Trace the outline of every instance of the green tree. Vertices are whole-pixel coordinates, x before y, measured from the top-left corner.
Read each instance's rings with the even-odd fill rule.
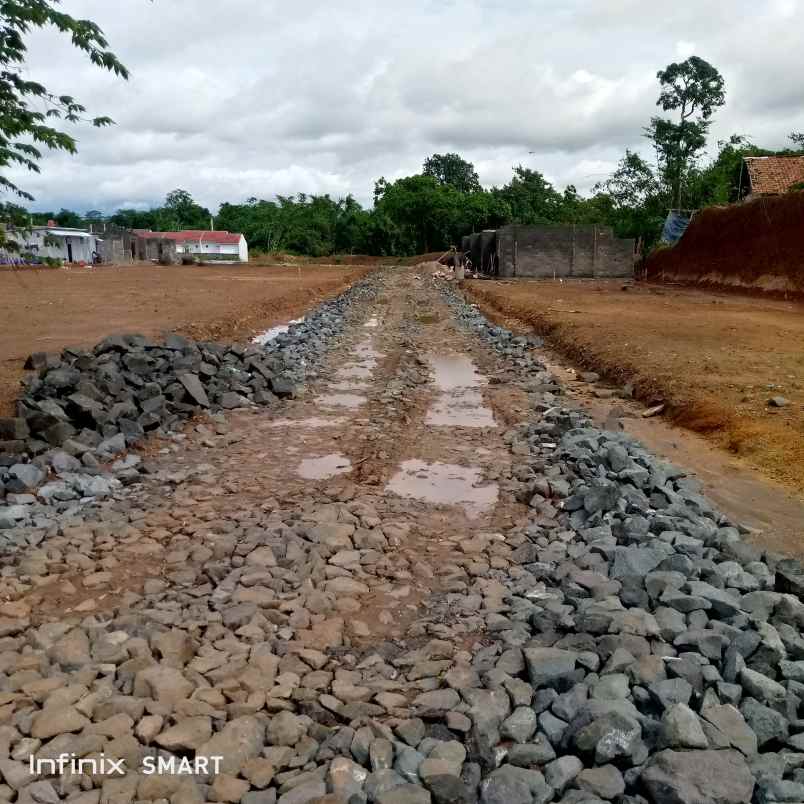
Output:
[[[506,204],[510,212],[510,222],[521,224],[541,224],[561,221],[562,197],[544,177],[539,171],[520,166],[514,167],[514,175],[509,184],[493,191],[502,202]]]
[[[139,210],[128,208],[118,210],[109,218],[109,222],[117,226],[128,229],[139,229],[152,230],[156,228],[157,222],[158,210]]]
[[[449,153],[445,154],[434,154],[424,160],[422,175],[434,177],[440,184],[451,187],[460,192],[468,193],[481,190],[481,186],[473,164],[465,160],[456,153]]]
[[[74,211],[63,208],[55,215],[55,220],[60,226],[70,228],[82,228],[84,224],[84,221],[81,215]]]
[[[110,50],[101,29],[94,22],[75,18],[58,10],[58,0],[0,0],[0,188],[32,201],[32,196],[4,175],[7,167],[20,166],[39,173],[38,163],[42,156],[41,148],[76,152],[76,141],[70,134],[53,124],[58,120],[75,124],[84,120],[85,107],[69,95],[56,95],[41,84],[26,78],[27,39],[33,29],[51,27],[69,36],[73,45],[88,55],[90,62],[123,78],[129,77],[126,68]],[[107,117],[94,117],[86,121],[97,127],[110,125],[113,121]]]
[[[393,223],[399,239],[395,245],[399,254],[414,254],[446,249],[458,230],[456,223],[459,218],[463,194],[450,185],[442,184],[432,175],[415,175],[400,179],[390,184],[381,179],[375,186],[375,195],[378,199],[374,208]]]
[[[595,206],[601,212],[602,221],[612,226],[616,236],[638,238],[648,247],[658,240],[667,207],[666,189],[649,164],[637,153],[627,150],[625,155],[610,178],[595,186]]]
[[[163,231],[190,229],[210,229],[211,212],[206,208],[202,207],[196,203],[189,192],[181,189],[176,189],[167,194],[164,206],[156,212],[157,226]]]
[[[676,207],[680,207],[682,202],[682,190],[688,173],[696,158],[706,145],[706,137],[714,110],[725,103],[724,79],[716,68],[700,57],[692,56],[683,62],[671,64],[656,73],[661,89],[657,103],[665,112],[672,111],[679,113],[676,120],[654,116],[646,130],[646,136],[653,142],[664,180],[671,192],[671,197]]]

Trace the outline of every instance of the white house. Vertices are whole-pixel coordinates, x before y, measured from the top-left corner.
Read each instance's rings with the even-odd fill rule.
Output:
[[[187,230],[172,232],[155,232],[143,230],[134,230],[135,234],[140,237],[150,239],[165,239],[175,241],[177,254],[186,254],[218,261],[231,261],[248,262],[249,256],[247,242],[243,234],[225,231]]]
[[[31,253],[34,257],[59,259],[68,263],[84,262],[89,264],[93,263],[93,255],[97,252],[99,240],[97,236],[85,230],[57,226],[52,221],[46,226],[34,226],[27,229],[17,229],[6,234],[19,244],[21,254]]]

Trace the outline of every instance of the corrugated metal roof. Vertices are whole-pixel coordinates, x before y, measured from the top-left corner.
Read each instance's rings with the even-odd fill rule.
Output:
[[[804,182],[804,156],[766,156],[764,157],[744,157],[750,180],[752,193],[762,195],[777,195],[786,193],[791,186],[800,182]]]
[[[40,232],[48,236],[69,237],[73,237],[85,239],[95,237],[94,235],[88,232],[75,229],[64,229],[56,227],[34,227],[32,231]]]

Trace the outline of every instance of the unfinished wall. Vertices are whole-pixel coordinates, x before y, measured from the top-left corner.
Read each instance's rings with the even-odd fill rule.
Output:
[[[484,273],[495,274],[496,258],[496,230],[484,230],[479,235],[479,262],[475,266]]]
[[[469,237],[469,244],[468,253],[471,259],[473,267],[478,267],[481,263],[481,252],[480,233],[472,233]]]
[[[496,252],[499,264],[499,275],[503,277],[583,277],[630,276],[633,272],[633,240],[615,238],[609,228],[592,225],[570,225],[540,226],[510,225],[496,231]]]

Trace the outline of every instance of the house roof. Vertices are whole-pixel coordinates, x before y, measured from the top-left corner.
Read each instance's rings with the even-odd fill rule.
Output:
[[[46,234],[47,236],[80,238],[84,239],[95,237],[92,233],[83,230],[72,228],[55,227],[47,226],[35,226],[31,228],[31,232],[40,232]]]
[[[156,232],[148,230],[134,229],[133,232],[140,237],[151,239],[165,239],[180,242],[197,242],[214,243],[220,245],[238,245],[242,236],[240,233],[231,233],[227,231],[188,230],[165,232]]]
[[[765,156],[763,157],[744,157],[750,180],[752,193],[764,195],[774,195],[786,193],[791,186],[800,182],[804,182],[804,156]]]

